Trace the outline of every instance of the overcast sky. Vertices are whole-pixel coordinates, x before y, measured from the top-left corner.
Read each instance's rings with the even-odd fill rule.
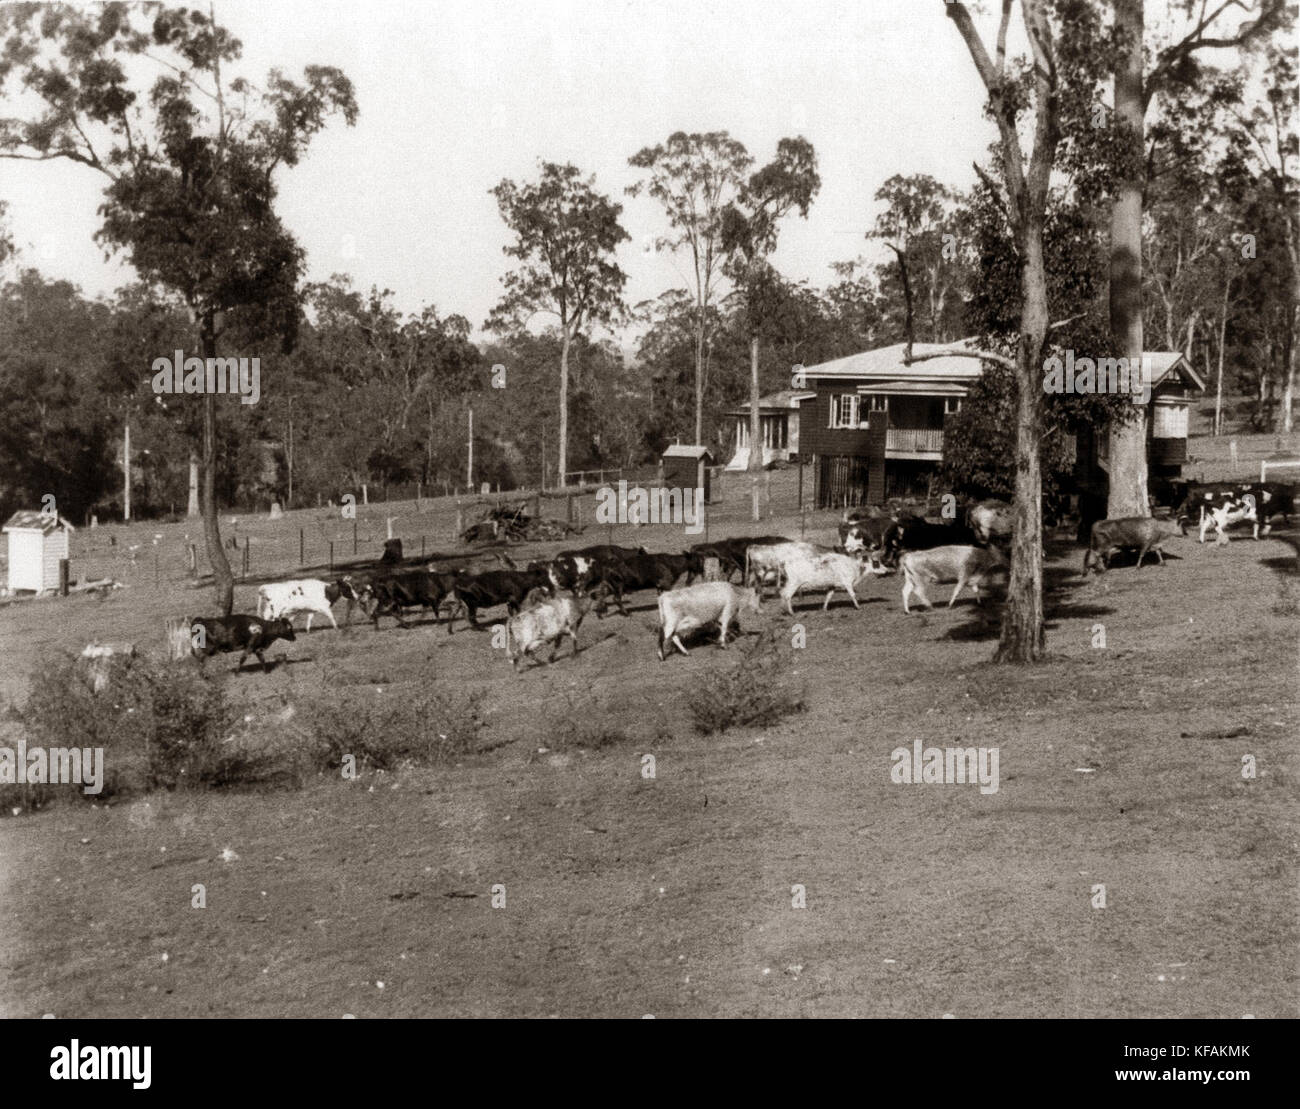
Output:
[[[823,185],[806,221],[788,219],[775,260],[787,277],[825,284],[830,263],[877,251],[862,238],[878,209],[873,193],[892,174],[924,173],[966,188],[995,131],[980,113],[984,97],[968,55],[940,0],[814,0],[801,4],[763,0],[515,0],[409,0],[218,0],[216,14],[245,44],[241,70],[258,79],[273,65],[297,74],[309,62],[340,66],[355,84],[361,117],[352,129],[337,120],[316,137],[303,164],[280,175],[280,215],[307,251],[310,279],[349,272],[359,287],[391,287],[404,311],[433,302],[442,313],[464,313],[478,330],[499,294],[507,234],[488,190],[503,178],[534,175],[538,158],[573,162],[625,205],[624,224],[633,240],[620,252],[632,304],[681,281],[681,271],[666,257],[645,253],[645,243],[665,227],[653,200],[625,198],[622,190],[637,179],[628,156],[678,130],[727,130],[765,162],[782,136],[802,134],[816,146]],[[91,295],[109,292],[130,275],[93,244],[103,179],[81,165],[0,161],[0,195],[7,199],[20,263],[76,282]]]

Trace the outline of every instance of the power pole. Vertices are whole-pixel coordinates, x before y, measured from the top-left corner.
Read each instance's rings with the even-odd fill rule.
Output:
[[[467,483],[472,492],[474,483],[473,470],[473,411],[471,406],[468,411],[468,437],[467,460]]]

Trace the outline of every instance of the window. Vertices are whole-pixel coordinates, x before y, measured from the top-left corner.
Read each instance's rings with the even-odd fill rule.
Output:
[[[843,394],[841,395],[832,395],[830,399],[830,427],[842,429],[857,429],[859,425],[859,397],[855,394]]]
[[[960,412],[961,402],[961,397],[944,397],[944,416]]]

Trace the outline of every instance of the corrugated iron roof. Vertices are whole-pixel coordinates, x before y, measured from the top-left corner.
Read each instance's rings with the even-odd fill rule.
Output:
[[[674,444],[665,449],[662,457],[689,457],[697,460],[705,455],[713,458],[713,453],[707,446]]]
[[[45,534],[51,534],[61,526],[69,530],[75,530],[74,526],[61,516],[29,510],[19,510],[13,514],[3,526],[3,531],[14,530],[37,530]]]

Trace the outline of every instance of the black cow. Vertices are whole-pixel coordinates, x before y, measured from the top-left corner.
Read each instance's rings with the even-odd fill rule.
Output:
[[[692,577],[703,572],[703,560],[694,554],[687,553],[678,555],[664,554],[641,554],[597,563],[589,583],[593,596],[600,594],[597,616],[603,615],[605,597],[612,596],[621,614],[628,615],[623,601],[625,594],[652,588],[661,593],[672,588],[678,579],[686,575],[688,585]]]
[[[196,617],[189,620],[193,655],[203,659],[218,652],[227,653],[242,649],[236,672],[241,669],[249,653],[257,655],[265,673],[270,671],[263,653],[276,639],[296,640],[291,620],[283,618],[268,620],[247,613],[223,617]]]
[[[718,559],[724,580],[730,580],[732,573],[739,573],[744,577],[747,549],[754,544],[766,546],[790,542],[789,538],[774,536],[759,536],[755,537],[734,537],[710,543],[693,545],[689,550],[689,554],[698,557],[702,565],[705,558],[713,557]]]
[[[884,563],[895,566],[904,551],[927,550],[949,545],[964,546],[981,546],[973,530],[967,525],[958,523],[938,524],[913,519],[900,521],[889,529],[884,538]]]
[[[371,579],[361,591],[362,603],[373,603],[369,613],[377,631],[380,616],[392,614],[401,628],[410,627],[403,619],[402,610],[406,608],[432,608],[436,616],[444,600],[452,593],[459,576],[456,572],[414,571]]]
[[[536,589],[548,593],[553,590],[551,579],[543,569],[520,571],[490,571],[474,575],[457,576],[452,593],[459,605],[465,607],[468,623],[477,628],[476,616],[477,610],[505,604],[510,616],[519,611],[531,591]],[[453,633],[454,611],[448,621],[448,634]]]

